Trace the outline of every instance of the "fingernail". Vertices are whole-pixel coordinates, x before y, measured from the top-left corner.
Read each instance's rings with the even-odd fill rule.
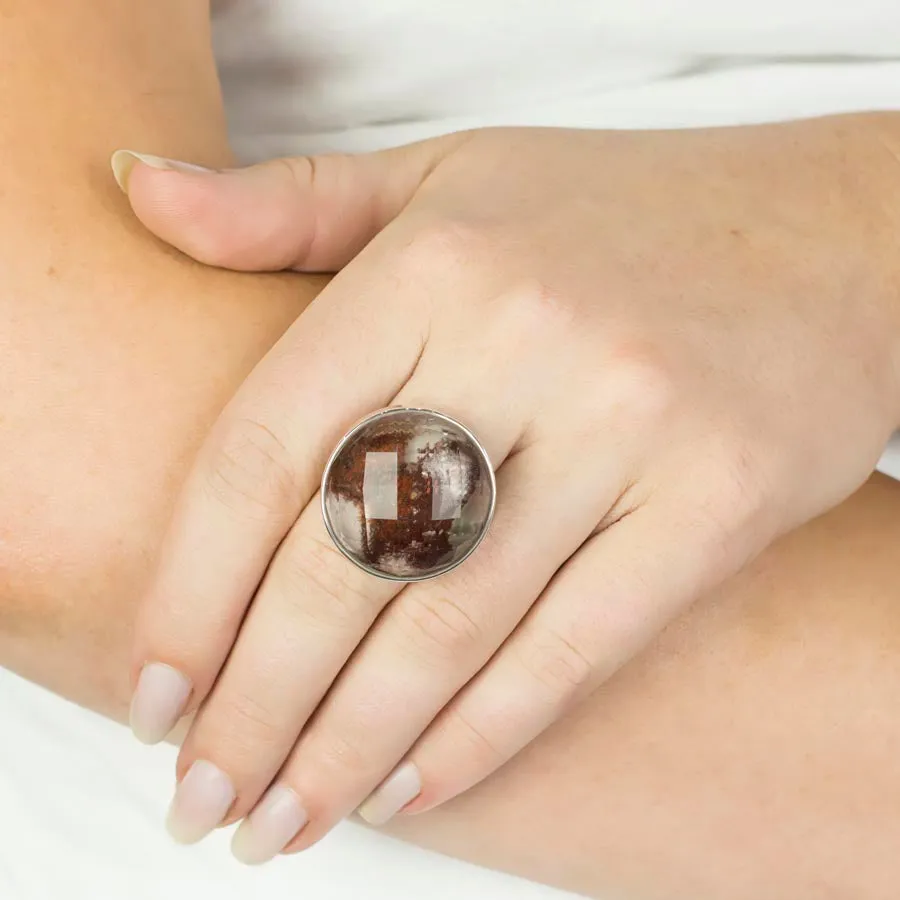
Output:
[[[422,787],[420,775],[416,766],[411,763],[404,763],[389,776],[357,810],[358,815],[371,825],[383,825],[421,793]]]
[[[195,843],[219,826],[235,799],[235,791],[229,777],[216,766],[205,760],[198,760],[191,767],[178,786],[168,814],[166,826],[173,839],[178,843],[187,844]]]
[[[111,159],[111,166],[116,181],[123,192],[127,193],[128,180],[135,163],[140,162],[155,169],[189,172],[211,172],[215,170],[194,164],[123,149],[113,152]]]
[[[248,865],[257,865],[271,860],[287,846],[308,821],[308,817],[294,791],[283,785],[275,785],[266,794],[249,816],[241,823],[232,840],[232,853],[239,861]]]
[[[148,663],[142,669],[130,708],[130,726],[135,736],[145,744],[154,744],[163,740],[176,724],[184,709],[192,688],[190,680],[180,672],[172,667],[161,663]]]

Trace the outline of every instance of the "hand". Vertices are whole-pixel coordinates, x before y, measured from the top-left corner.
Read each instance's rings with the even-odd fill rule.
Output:
[[[119,171],[138,217],[157,234],[202,262],[238,269],[342,270],[252,373],[208,436],[181,496],[138,627],[133,727],[146,740],[159,740],[184,712],[199,710],[182,749],[171,828],[184,841],[255,810],[236,836],[236,854],[250,862],[309,845],[357,807],[373,822],[435,807],[487,776],[632,657],[697,596],[733,573],[780,534],[837,503],[866,479],[898,417],[895,243],[899,214],[896,162],[864,116],[743,129],[662,133],[615,133],[557,130],[485,130],[368,156],[283,160],[224,174],[166,169],[160,160]],[[498,502],[492,530],[471,559],[444,577],[404,587],[366,575],[334,549],[325,531],[316,494],[324,462],[340,435],[363,414],[387,405],[428,406],[455,416],[480,436],[497,468]]]

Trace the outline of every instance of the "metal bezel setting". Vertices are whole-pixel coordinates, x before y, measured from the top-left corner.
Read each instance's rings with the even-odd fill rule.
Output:
[[[344,434],[331,453],[325,466],[320,484],[320,502],[323,520],[329,536],[337,549],[357,567],[378,578],[403,583],[412,583],[429,580],[443,575],[456,568],[468,559],[482,542],[492,523],[496,504],[496,477],[488,452],[471,430],[453,417],[429,408],[396,406],[381,409],[369,414],[358,421]],[[478,538],[462,557],[426,575],[401,576],[388,574],[353,557],[345,548],[335,533],[326,508],[326,486],[333,464],[343,449],[361,430],[379,419],[403,413],[425,413],[459,430],[470,440],[485,464],[488,473],[490,498],[487,518]]]

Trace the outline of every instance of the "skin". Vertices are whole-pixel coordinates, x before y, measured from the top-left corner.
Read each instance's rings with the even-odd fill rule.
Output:
[[[179,758],[180,776],[199,763],[217,767],[227,799],[172,831],[193,840],[218,824],[233,794],[232,818],[253,810],[272,783],[309,818],[292,847],[309,846],[354,809],[379,823],[402,807],[421,813],[466,790],[513,756],[650,642],[671,619],[746,564],[778,537],[836,504],[863,484],[900,417],[897,235],[900,231],[900,168],[891,150],[895,116],[854,116],[749,128],[627,134],[553,129],[486,129],[369,156],[286,160],[225,174],[134,169],[127,184],[133,207],[148,228],[205,262],[241,269],[345,267],[246,380],[210,431],[180,496],[138,624],[134,669],[155,673],[161,663],[183,674],[166,726],[184,710],[200,711]],[[445,410],[474,429],[498,468],[498,508],[490,532],[471,561],[438,579],[404,587],[361,572],[331,546],[322,521],[318,485],[324,460],[342,432],[373,408],[395,405]],[[261,811],[235,845],[268,827]],[[144,709],[148,678],[141,672],[135,706]]]
[[[312,277],[239,275],[198,267],[137,228],[106,167],[115,146],[136,145],[218,166],[230,162],[207,44],[205,9],[183,2],[143,4],[95,0],[96,20],[60,0],[7,4],[0,44],[6,75],[0,82],[2,185],[0,295],[0,428],[6,437],[0,477],[0,662],[69,698],[121,720],[129,702],[129,656],[137,595],[144,589],[174,497],[201,437],[239,383],[323,284]],[[721,591],[683,616],[637,660],[488,780],[439,810],[395,822],[395,833],[438,850],[587,893],[640,898],[819,900],[823,897],[890,900],[898,883],[900,700],[896,550],[900,536],[900,487],[878,476],[837,510],[787,537]],[[169,52],[164,62],[156,51],[164,37]]]
[[[119,144],[135,143],[220,166],[232,162],[209,41],[207,4],[172,0],[137,6],[125,0],[95,0],[90,17],[61,0],[38,4],[7,2],[0,37],[5,76],[0,81],[0,158],[3,162],[0,211],[3,252],[0,298],[3,352],[0,426],[5,437],[0,489],[5,514],[0,529],[0,623],[4,663],[66,695],[107,712],[119,712],[123,694],[115,673],[127,670],[126,648],[132,622],[121,611],[141,589],[177,484],[199,440],[238,383],[318,290],[315,277],[236,275],[202,267],[150,237],[135,221],[111,175],[108,157]],[[114,654],[110,667],[97,666],[106,651]]]

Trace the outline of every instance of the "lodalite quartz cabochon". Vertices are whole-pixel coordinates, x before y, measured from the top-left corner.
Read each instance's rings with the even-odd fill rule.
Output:
[[[377,575],[398,580],[422,580],[450,570],[472,552],[488,528],[493,508],[494,481],[490,463],[483,449],[467,430],[450,418],[428,410],[392,409],[377,413],[357,425],[342,442],[331,461],[323,481],[323,510],[328,529],[339,548],[353,561]]]

